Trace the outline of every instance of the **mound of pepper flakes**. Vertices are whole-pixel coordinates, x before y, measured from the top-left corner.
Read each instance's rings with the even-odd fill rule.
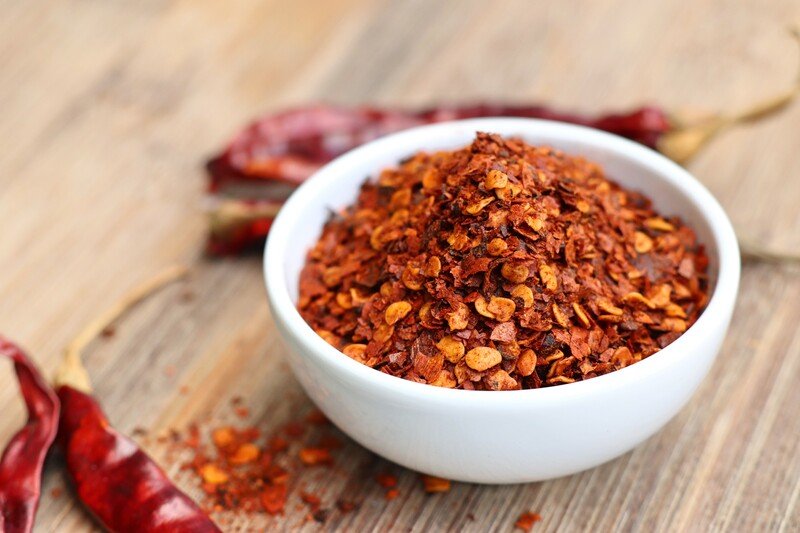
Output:
[[[675,218],[664,218],[654,211],[647,196],[624,189],[606,177],[598,165],[547,147],[534,147],[519,141],[479,132],[471,146],[453,152],[419,153],[363,185],[355,205],[331,217],[301,272],[299,310],[304,318],[321,337],[351,358],[387,374],[442,387],[485,390],[525,389],[576,382],[620,369],[648,357],[676,339],[695,321],[707,302],[706,257],[692,230]]]

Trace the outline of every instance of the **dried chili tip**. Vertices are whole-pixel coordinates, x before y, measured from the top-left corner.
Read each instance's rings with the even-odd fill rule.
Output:
[[[303,464],[307,466],[326,465],[331,465],[333,462],[333,458],[330,454],[330,451],[326,448],[312,448],[308,447],[302,449],[298,452],[298,456]]]
[[[530,531],[535,523],[541,520],[541,516],[537,513],[525,512],[520,515],[515,523],[515,528],[522,530],[526,532]]]
[[[379,473],[375,478],[379,485],[385,488],[392,488],[397,486],[398,480],[396,476],[386,473]]]
[[[286,484],[274,484],[266,487],[262,490],[259,497],[262,507],[268,514],[275,515],[282,513],[285,507],[288,491]]]
[[[425,492],[430,493],[437,493],[448,492],[451,488],[451,480],[434,476],[426,475],[422,474],[421,477]]]
[[[9,531],[32,531],[35,515],[41,494],[41,480],[43,467],[46,456],[55,439],[58,427],[60,402],[56,395],[25,353],[16,345],[0,336],[0,357],[4,356],[12,360],[19,385],[28,413],[28,419],[23,427],[11,439],[0,457],[0,530]]]

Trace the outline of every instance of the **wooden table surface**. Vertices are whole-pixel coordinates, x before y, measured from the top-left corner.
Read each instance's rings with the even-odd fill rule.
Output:
[[[657,102],[669,108],[736,109],[791,85],[799,54],[784,28],[800,18],[797,0],[729,1],[463,2],[337,0],[193,1],[5,0],[0,27],[0,332],[21,342],[49,375],[54,371],[64,344],[90,319],[132,285],[174,262],[192,264],[192,278],[157,295],[126,318],[113,338],[94,343],[86,358],[98,394],[114,423],[125,432],[141,426],[154,436],[196,421],[219,423],[232,419],[230,398],[243,395],[258,425],[269,431],[311,407],[289,371],[265,301],[258,258],[212,261],[202,259],[204,180],[201,163],[256,114],[308,101],[373,102],[415,106],[440,101],[538,101],[589,112]],[[535,531],[799,531],[800,523],[800,272],[793,267],[746,263],[738,306],[720,357],[693,400],[666,428],[630,453],[589,472],[547,482],[496,488],[456,483],[449,494],[424,495],[416,474],[390,464],[350,442],[339,453],[335,475],[304,474],[299,483],[317,491],[329,507],[341,494],[363,502],[358,513],[332,512],[325,527],[344,530],[509,530],[521,511],[541,513]],[[800,103],[776,118],[730,132],[714,142],[689,167],[723,203],[739,232],[775,248],[800,251]],[[48,467],[36,531],[84,531],[96,528],[67,491],[55,498],[50,490],[68,485],[55,462]],[[25,418],[9,368],[4,362],[0,379],[0,442],[4,442]],[[231,530],[295,529],[303,523],[295,492],[284,517],[232,517]],[[156,438],[146,440],[147,449],[195,496],[198,487]],[[373,475],[388,470],[400,475],[400,498],[387,503]]]

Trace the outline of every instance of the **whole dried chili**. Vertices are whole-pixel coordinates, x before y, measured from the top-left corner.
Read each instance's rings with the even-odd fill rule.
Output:
[[[706,257],[693,232],[676,218],[665,219],[652,209],[649,199],[609,181],[597,165],[555,150],[483,133],[467,148],[450,152],[419,153],[364,184],[355,204],[330,219],[301,272],[298,307],[303,317],[320,336],[354,360],[391,375],[447,388],[507,390],[569,383],[614,371],[646,358],[673,341],[695,321],[707,302]]]
[[[59,429],[59,441],[64,453],[67,469],[80,500],[107,530],[115,532],[164,532],[219,532],[218,528],[204,512],[185,494],[175,486],[153,460],[142,451],[135,442],[112,428],[95,398],[91,396],[91,384],[80,357],[82,350],[112,322],[137,302],[158,288],[185,274],[185,268],[177,267],[168,270],[137,288],[92,323],[70,344],[65,352],[64,362],[56,378],[56,391],[62,407]]]
[[[297,186],[322,165],[345,152],[375,138],[410,127],[449,120],[482,117],[517,117],[546,119],[588,126],[614,133],[658,150],[679,163],[686,162],[717,134],[733,125],[756,120],[783,108],[793,100],[800,88],[798,84],[785,93],[765,101],[739,114],[718,114],[699,121],[688,122],[657,107],[647,106],[628,112],[593,117],[557,111],[544,106],[489,104],[438,107],[419,111],[408,111],[363,107],[351,108],[322,105],[309,106],[266,116],[249,125],[234,138],[223,152],[206,163],[210,192],[227,196],[211,210],[207,252],[212,255],[234,255],[262,244],[279,206]],[[764,252],[757,252],[753,256],[763,256]]]
[[[55,394],[23,351],[8,340],[0,337],[0,356],[12,359],[22,395],[28,411],[28,421],[12,438],[0,459],[0,532],[11,533],[26,533],[32,531],[35,514],[40,499],[42,470],[46,456],[56,436],[58,426],[59,402]]]

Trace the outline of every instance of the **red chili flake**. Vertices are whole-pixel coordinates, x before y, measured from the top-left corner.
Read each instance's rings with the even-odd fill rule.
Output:
[[[647,196],[624,189],[606,177],[598,165],[547,147],[533,147],[520,140],[480,133],[469,147],[449,152],[418,153],[363,185],[356,201],[328,221],[317,244],[309,251],[300,278],[298,307],[304,319],[320,336],[352,359],[388,374],[441,387],[486,390],[529,389],[575,382],[618,370],[654,354],[692,325],[707,303],[707,257],[691,229],[674,217],[666,218],[654,210]],[[689,260],[695,268],[679,267]]]
[[[267,513],[274,515],[282,513],[285,506],[287,495],[287,488],[285,484],[274,484],[266,486],[262,491],[260,497],[262,506]]]
[[[389,501],[396,499],[400,494],[399,489],[395,488],[391,489],[387,490],[385,494],[385,498],[388,502]]]
[[[239,418],[244,419],[248,418],[250,416],[250,412],[249,408],[243,406],[239,406],[234,409],[235,414],[236,414]]]
[[[303,436],[305,432],[305,428],[302,423],[296,422],[289,422],[284,428],[285,434],[291,438],[298,438]]]
[[[515,527],[522,530],[527,532],[531,530],[535,523],[541,520],[541,516],[536,513],[526,512],[521,514],[515,523]]]
[[[195,424],[190,424],[188,428],[188,436],[186,439],[186,445],[192,448],[198,448],[200,441],[200,434],[198,426]]]
[[[451,480],[428,475],[421,475],[422,480],[425,492],[430,493],[435,493],[448,492],[451,488]]]
[[[314,494],[303,491],[300,495],[302,501],[310,506],[314,509],[318,508],[321,503],[320,497]]]
[[[308,466],[323,465],[329,465],[333,463],[333,459],[328,449],[324,448],[312,448],[308,447],[300,450],[298,455],[302,463]]]
[[[288,449],[289,445],[288,441],[282,437],[278,436],[274,436],[268,440],[268,448],[274,453],[279,453],[284,451]]]
[[[355,502],[348,500],[340,499],[336,501],[337,508],[344,514],[350,513],[358,508],[358,506]]]
[[[53,499],[58,499],[63,495],[64,489],[61,487],[55,487],[51,489],[50,494]]]
[[[381,473],[376,476],[376,480],[381,487],[388,488],[392,488],[397,486],[398,480],[396,476],[386,473]]]

